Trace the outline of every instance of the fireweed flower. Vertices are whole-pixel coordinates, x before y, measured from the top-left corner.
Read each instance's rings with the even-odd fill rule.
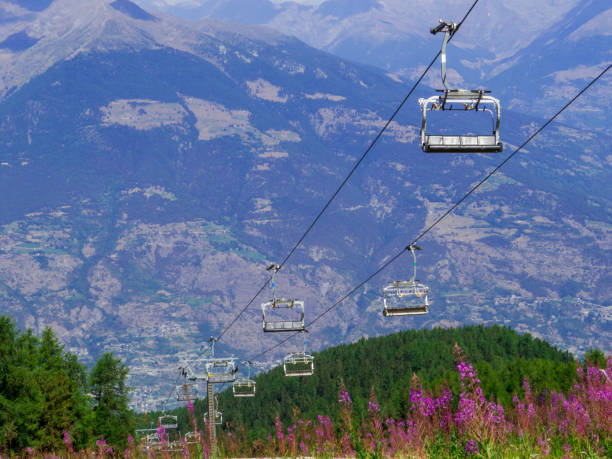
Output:
[[[106,441],[103,439],[105,438],[101,438],[96,440],[96,447],[97,445],[99,455],[102,455],[106,446],[107,446]]]
[[[473,440],[469,440],[465,445],[465,451],[467,456],[470,457],[479,454],[478,444]]]
[[[344,391],[340,391],[339,396],[339,403],[351,404],[353,402],[352,401],[349,394],[345,389]]]
[[[69,433],[66,431],[64,431],[63,436],[63,440],[67,450],[71,452],[73,451],[73,446]]]

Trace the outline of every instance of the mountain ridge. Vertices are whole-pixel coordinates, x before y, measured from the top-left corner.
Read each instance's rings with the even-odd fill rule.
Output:
[[[160,398],[174,378],[178,360],[229,324],[266,279],[265,266],[284,257],[394,110],[407,88],[375,68],[348,62],[265,28],[252,27],[243,35],[240,27],[208,20],[194,23],[160,15],[158,21],[138,21],[105,4],[95,6],[105,13],[80,16],[80,10],[64,10],[59,24],[50,13],[62,0],[30,19],[40,30],[65,32],[40,38],[38,43],[10,59],[33,58],[32,49],[58,45],[52,66],[31,78],[20,73],[22,83],[0,101],[0,194],[7,197],[0,208],[0,299],[3,310],[15,317],[20,326],[41,330],[48,324],[86,362],[110,349],[130,365],[136,401]],[[611,281],[604,268],[612,247],[610,225],[609,136],[555,123],[431,234],[418,257],[419,277],[431,287],[434,305],[427,316],[398,321],[382,318],[380,290],[385,282],[411,276],[410,260],[403,258],[320,321],[309,336],[309,348],[316,350],[343,341],[384,334],[406,327],[455,326],[464,323],[499,323],[536,334],[577,353],[609,341]],[[320,314],[429,225],[502,159],[488,156],[425,156],[418,147],[419,108],[415,98],[430,94],[424,87],[397,117],[373,151],[278,277],[278,292],[305,300],[308,321]],[[219,353],[260,353],[278,341],[261,333],[261,313],[257,304],[268,299],[267,289],[219,343]],[[540,119],[505,110],[501,133],[507,149],[520,144],[540,123]],[[88,42],[81,40],[87,17],[93,22]],[[0,39],[16,32],[15,24],[0,27]],[[117,26],[115,34],[96,39],[108,24]],[[296,342],[268,356],[274,360]]]

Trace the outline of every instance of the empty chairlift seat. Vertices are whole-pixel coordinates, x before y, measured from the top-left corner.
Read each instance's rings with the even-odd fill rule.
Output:
[[[178,426],[178,420],[177,416],[169,415],[163,415],[158,418],[158,424],[165,429],[176,429]]]
[[[254,397],[256,392],[256,382],[250,378],[251,374],[251,364],[250,360],[243,363],[247,366],[248,372],[247,377],[238,378],[233,382],[232,390],[234,397]]]
[[[421,145],[424,152],[431,153],[494,153],[503,151],[503,145],[499,138],[500,112],[500,105],[498,99],[488,95],[489,91],[483,90],[450,90],[440,90],[442,94],[419,100],[422,110]],[[427,116],[430,111],[441,111],[488,112],[492,119],[492,128],[490,132],[477,134],[469,133],[432,133],[427,122]]]
[[[428,287],[416,281],[397,281],[387,284],[383,289],[383,301],[384,305],[383,314],[385,316],[416,315],[428,313],[429,303],[427,295],[429,291]]]
[[[263,317],[263,328],[264,332],[300,332],[305,330],[304,317],[304,302],[296,299],[274,299],[261,305]]]
[[[215,419],[214,424],[219,425],[223,424],[222,423],[222,414],[220,411],[216,411],[215,414]],[[209,419],[208,412],[205,412],[203,418],[206,425],[209,421]]]
[[[209,359],[206,364],[207,376],[207,381],[214,384],[231,383],[235,381],[237,369],[234,359]]]
[[[429,287],[416,280],[416,256],[415,251],[422,249],[414,243],[405,248],[410,251],[413,259],[413,274],[411,280],[401,281],[392,281],[383,287],[383,313],[384,317],[391,316],[415,315],[428,313],[430,303],[428,299]]]
[[[256,392],[256,383],[254,380],[246,378],[239,378],[234,381],[232,388],[232,390],[234,397],[254,397]]]
[[[429,31],[433,34],[444,32],[444,37],[441,50],[441,78],[445,89],[438,90],[439,94],[419,101],[422,110],[421,145],[424,152],[429,153],[493,153],[503,151],[503,146],[499,138],[499,132],[501,112],[499,100],[489,95],[490,91],[482,89],[470,90],[450,88],[447,82],[446,73],[446,45],[458,28],[457,24],[440,20],[439,24]],[[468,113],[488,112],[492,118],[492,129],[486,133],[480,126],[477,133],[472,133],[473,126],[469,127],[469,123],[461,123],[461,132],[448,133],[448,117],[442,121],[442,125],[433,129],[428,124],[428,112],[445,112],[447,111],[459,111],[463,112],[461,119],[467,122],[469,117]],[[480,116],[471,116],[472,122]]]
[[[283,365],[285,376],[311,376],[314,372],[314,358],[311,354],[304,353],[294,353],[287,355],[284,359]]]

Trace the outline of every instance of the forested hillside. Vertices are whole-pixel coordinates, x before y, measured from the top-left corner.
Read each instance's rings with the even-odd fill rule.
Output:
[[[576,377],[576,364],[573,356],[527,334],[521,335],[506,327],[468,326],[454,329],[408,330],[383,337],[362,339],[355,343],[333,347],[315,355],[315,374],[309,377],[288,378],[283,375],[282,366],[257,377],[257,395],[253,398],[235,399],[229,390],[219,394],[219,409],[223,414],[224,425],[234,427],[245,425],[251,438],[266,436],[278,415],[283,423],[295,422],[296,416],[312,420],[322,413],[337,419],[339,415],[338,394],[340,379],[344,382],[358,413],[365,414],[372,386],[377,396],[384,417],[401,418],[408,413],[411,379],[416,373],[425,387],[437,392],[450,387],[457,401],[460,390],[460,383],[456,368],[453,350],[455,343],[464,351],[467,359],[473,363],[482,381],[482,386],[487,399],[493,397],[505,406],[511,405],[513,395],[522,393],[522,383],[526,378],[536,390],[569,390]],[[203,414],[208,410],[205,400],[195,401],[195,418],[201,423]],[[186,407],[179,414],[179,430],[186,430],[189,420]],[[153,412],[148,418],[149,422],[157,418]]]
[[[610,457],[612,449],[609,432],[612,419],[612,361],[595,349],[586,354],[586,372],[569,353],[561,352],[545,342],[503,327],[470,326],[456,329],[410,330],[379,338],[362,339],[355,343],[331,348],[317,354],[314,376],[288,379],[279,368],[258,376],[256,397],[238,399],[228,390],[218,395],[220,410],[225,414],[222,426],[217,429],[217,444],[210,441],[202,419],[207,405],[199,399],[178,411],[178,426],[167,416],[160,422],[160,413],[141,414],[138,423],[145,430],[136,430],[134,415],[128,408],[127,366],[106,352],[89,371],[60,342],[49,327],[40,336],[20,331],[9,317],[0,316],[0,457],[133,457],[148,457],[160,453],[164,457],[310,456],[315,457],[478,457],[481,451],[489,457],[505,457],[511,453],[523,458],[535,452],[556,457],[586,453],[590,457]]]

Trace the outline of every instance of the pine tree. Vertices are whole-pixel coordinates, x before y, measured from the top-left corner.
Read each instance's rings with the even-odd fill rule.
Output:
[[[90,374],[89,387],[94,400],[93,431],[98,437],[102,437],[109,443],[115,447],[126,447],[128,434],[133,434],[135,422],[133,415],[128,406],[129,396],[129,388],[126,383],[129,368],[119,359],[115,359],[112,353],[105,353],[97,362]]]

